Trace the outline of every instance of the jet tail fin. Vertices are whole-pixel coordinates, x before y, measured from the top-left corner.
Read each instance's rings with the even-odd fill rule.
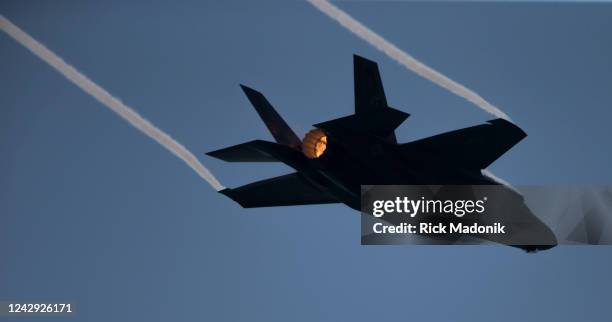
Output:
[[[388,107],[386,98],[381,78],[379,72],[378,67],[376,63],[360,56],[354,54],[354,84],[355,106],[355,114],[370,113],[380,111]]]
[[[240,86],[255,109],[268,128],[275,140],[279,143],[297,149],[299,149],[301,145],[301,141],[293,131],[276,111],[263,94],[253,89],[241,84]]]
[[[388,142],[396,144],[397,140],[395,135],[394,130],[408,115],[399,115],[397,124],[390,124],[395,122],[389,121],[389,117],[394,114],[398,114],[397,111],[388,106],[384,89],[377,63],[357,55],[354,55],[353,59],[354,69],[354,90],[355,116],[364,119],[373,119],[379,123],[384,122],[388,123],[390,129],[378,126],[377,134],[384,134]]]

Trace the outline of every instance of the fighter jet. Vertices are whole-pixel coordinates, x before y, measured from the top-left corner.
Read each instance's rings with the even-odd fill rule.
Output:
[[[394,130],[411,115],[388,106],[377,63],[356,55],[354,59],[354,114],[314,125],[313,129],[301,140],[260,92],[243,85],[242,89],[276,141],[255,140],[207,153],[210,156],[229,162],[281,162],[293,168],[295,172],[233,188],[219,191],[245,208],[337,203],[342,203],[356,210],[361,210],[361,185],[497,185],[502,183],[486,175],[482,171],[527,135],[517,126],[505,119],[495,119],[482,124],[445,133],[406,143],[398,143]],[[546,249],[555,244],[554,235],[550,239],[550,245],[532,246],[536,249]],[[533,224],[548,233],[547,228],[533,216]]]

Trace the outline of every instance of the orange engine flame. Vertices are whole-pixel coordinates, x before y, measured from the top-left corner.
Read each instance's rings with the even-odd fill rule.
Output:
[[[302,147],[302,151],[304,155],[311,159],[317,158],[321,156],[325,152],[327,145],[327,136],[322,130],[318,129],[313,129],[307,133],[303,140]]]

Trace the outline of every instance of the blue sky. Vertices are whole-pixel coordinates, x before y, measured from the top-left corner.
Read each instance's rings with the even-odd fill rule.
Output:
[[[508,247],[360,247],[359,216],[344,205],[333,205],[245,210],[215,192],[179,160],[121,120],[2,33],[0,37],[0,241],[0,297],[7,299],[66,299],[78,302],[76,321],[250,320],[283,321],[398,320],[398,314],[418,320],[535,321],[603,320],[611,313],[607,301],[612,284],[609,273],[612,262],[609,247],[561,247],[532,256]],[[301,136],[315,123],[352,113],[352,53],[378,61],[390,106],[413,114],[397,133],[401,142],[484,121],[492,117],[459,98],[410,73],[302,1],[221,2],[63,1],[2,1],[1,13],[192,150],[229,187],[291,171],[277,164],[229,164],[204,156],[205,152],[256,138],[271,138],[237,85],[243,83],[262,91]],[[612,52],[612,6],[608,4],[339,2],[340,7],[406,51],[472,89],[508,113],[530,136],[492,165],[493,172],[515,184],[577,183],[608,183],[612,182],[610,143]]]

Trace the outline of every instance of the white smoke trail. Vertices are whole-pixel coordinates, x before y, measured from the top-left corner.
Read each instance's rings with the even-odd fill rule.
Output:
[[[193,154],[182,145],[144,118],[131,108],[126,105],[64,61],[59,57],[8,20],[4,16],[0,15],[0,28],[22,45],[51,66],[76,85],[145,134],[156,141],[186,163],[213,187],[217,191],[224,189],[217,179],[205,168]]]
[[[486,111],[498,117],[511,121],[508,115],[485,100],[473,91],[454,81],[419,61],[362,24],[346,13],[326,0],[306,0],[315,7],[347,29],[402,65],[424,78],[427,79],[474,104]]]

